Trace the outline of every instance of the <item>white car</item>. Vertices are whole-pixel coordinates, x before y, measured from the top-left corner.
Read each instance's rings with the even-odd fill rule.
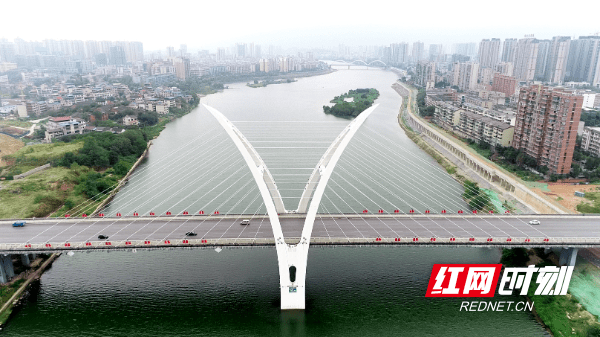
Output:
[[[242,220],[240,224],[243,225],[248,225],[250,224],[250,220],[245,219],[243,220]]]
[[[533,225],[540,225],[540,221],[538,220],[532,220],[528,222],[530,223],[528,224]]]

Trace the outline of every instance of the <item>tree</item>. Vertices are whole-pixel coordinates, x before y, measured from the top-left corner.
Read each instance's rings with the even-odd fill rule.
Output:
[[[121,160],[120,161],[116,163],[113,167],[114,170],[116,174],[121,175],[126,175],[133,165],[127,161]]]
[[[511,249],[502,249],[502,256],[500,262],[506,267],[524,267],[529,260],[529,258],[526,248],[513,248]]]
[[[586,170],[591,171],[589,170],[594,170],[600,166],[600,158],[590,157],[588,157],[584,166]]]
[[[581,168],[578,164],[574,163],[573,163],[571,167],[570,175],[575,178],[577,178],[581,172]]]
[[[477,184],[478,183],[467,180],[465,180],[464,185],[465,191],[463,195],[464,199],[470,199],[479,195],[480,193],[480,189]]]
[[[488,195],[484,193],[479,193],[478,195],[469,202],[469,206],[471,209],[478,210],[483,210],[490,203],[490,199]]]
[[[487,142],[485,140],[481,140],[478,145],[480,149],[485,150],[487,150],[491,148],[491,145]]]
[[[139,123],[145,126],[151,126],[157,124],[159,120],[158,114],[157,113],[152,111],[148,111],[143,113],[138,116]]]

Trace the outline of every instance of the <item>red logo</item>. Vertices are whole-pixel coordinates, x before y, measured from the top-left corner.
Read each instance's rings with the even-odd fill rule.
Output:
[[[435,264],[433,267],[426,295],[426,297],[493,297],[495,292],[502,265],[500,264]]]

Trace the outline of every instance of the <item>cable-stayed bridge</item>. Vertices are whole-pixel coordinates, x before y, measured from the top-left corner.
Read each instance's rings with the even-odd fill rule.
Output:
[[[298,141],[294,136],[271,139],[263,133],[255,134],[252,141],[221,113],[212,107],[205,106],[227,135],[211,130],[165,157],[166,165],[157,169],[151,165],[138,171],[152,183],[126,188],[118,194],[121,211],[110,205],[95,214],[85,215],[86,204],[77,206],[69,218],[28,219],[25,228],[14,228],[9,225],[15,220],[3,221],[0,233],[0,252],[26,254],[30,252],[65,250],[237,246],[275,246],[278,254],[282,309],[304,309],[306,265],[309,245],[406,245],[437,246],[442,245],[532,247],[564,247],[570,264],[575,260],[576,248],[600,245],[600,231],[595,228],[600,218],[587,216],[554,215],[480,214],[469,211],[453,181],[432,161],[412,154],[364,122],[377,108],[376,104],[345,125],[333,140],[323,141],[319,136],[340,123],[328,124],[308,140]],[[293,164],[289,167],[267,167],[274,154]],[[1,270],[5,278],[11,272],[4,257]],[[203,150],[200,155],[184,152],[194,146]],[[319,161],[312,169],[303,163]],[[540,225],[529,225],[533,219],[541,221]],[[241,220],[250,220],[250,225],[240,225]],[[185,186],[175,185],[177,181],[186,181]],[[362,126],[364,132],[354,137]],[[179,158],[200,158],[186,161]],[[197,236],[186,236],[193,231]]]

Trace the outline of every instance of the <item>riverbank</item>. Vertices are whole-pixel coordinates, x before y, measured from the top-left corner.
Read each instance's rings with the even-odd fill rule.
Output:
[[[147,156],[149,151],[152,144],[152,140],[148,141],[146,150],[142,153],[138,159],[123,178],[119,180],[118,184],[115,188],[111,190],[110,194],[99,204],[91,214],[92,215],[96,215],[100,211],[111,201],[112,201],[115,196],[120,190],[128,181],[131,175],[143,161]]]
[[[415,131],[409,124],[405,118],[405,114],[415,99],[411,93],[403,92],[400,87],[393,85],[392,87],[404,98],[398,116],[398,123],[408,137],[420,148],[438,162],[439,165],[443,167],[450,176],[462,185],[465,190],[463,198],[469,205],[473,209],[480,211],[487,212],[492,211],[496,213],[503,213],[507,210],[511,212],[515,212],[515,207],[506,201],[502,202],[498,197],[498,193],[490,186],[473,174],[456,165],[444,155],[443,150],[435,147],[435,145],[430,143]]]
[[[588,291],[589,286],[597,287],[597,281],[596,277],[600,275],[600,269],[579,257],[572,275],[568,294],[563,296],[553,296],[533,295],[538,285],[536,282],[531,282],[527,297],[528,301],[535,303],[532,313],[541,324],[554,336],[598,336],[600,332],[600,324],[598,320],[598,316],[587,310],[588,305],[597,305],[596,300],[599,291]],[[558,256],[553,253],[545,254],[542,249],[535,249],[530,252],[530,259],[528,263],[533,265],[533,261],[537,261],[536,266],[558,266]],[[582,291],[591,298],[585,298],[581,301],[575,296],[582,295]],[[537,277],[537,273],[533,278]]]
[[[31,286],[34,281],[39,280],[42,274],[56,259],[62,253],[55,253],[44,259],[41,257],[35,260],[31,265],[35,264],[33,268],[36,270],[29,270],[22,273],[14,278],[8,284],[0,286],[0,313],[0,331],[9,319],[12,313],[14,307],[20,303],[21,299],[25,296],[26,292]]]
[[[556,336],[572,335],[577,336],[597,336],[600,329],[600,325],[596,316],[589,312],[581,305],[579,300],[571,292],[565,296],[535,296],[532,292],[538,284],[533,282],[528,299],[535,304],[533,315],[549,332]],[[400,125],[410,139],[442,165],[456,179],[464,185],[466,176],[477,181],[481,181],[477,174],[465,172],[461,168],[452,164],[450,159],[441,152],[437,152],[440,148],[434,146],[435,142],[427,142],[422,135],[416,133],[405,118],[405,114],[413,105],[415,99],[414,94],[397,85],[394,89],[404,98],[398,119]],[[540,265],[558,265],[556,258],[553,254],[549,256],[539,256],[536,262],[543,261]],[[576,267],[574,275],[578,273],[580,267]],[[457,172],[451,173],[455,168]]]

